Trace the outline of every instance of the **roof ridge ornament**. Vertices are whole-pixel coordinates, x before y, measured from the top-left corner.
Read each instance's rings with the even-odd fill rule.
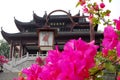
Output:
[[[68,12],[71,16],[71,10],[70,10]]]
[[[79,9],[78,14],[80,17],[80,11]]]
[[[33,11],[33,15],[35,13],[33,9],[32,13]]]
[[[85,16],[83,12],[82,15],[83,16]]]
[[[76,16],[80,16],[80,9],[77,14],[73,15]]]
[[[33,12],[33,16],[36,15],[33,9],[32,14]]]
[[[47,16],[47,11],[45,11],[45,13],[43,17],[44,18],[48,17]]]
[[[1,31],[3,31],[3,27],[1,27]]]
[[[14,15],[14,20],[16,20],[15,16]]]

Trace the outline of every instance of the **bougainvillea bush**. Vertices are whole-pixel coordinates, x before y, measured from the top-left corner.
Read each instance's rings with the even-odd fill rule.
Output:
[[[106,9],[106,4],[105,6],[104,0],[97,0],[95,3],[95,0],[79,0],[79,1],[76,6],[78,7],[80,4],[80,7],[84,10],[82,11],[90,16],[88,18],[91,24],[92,23],[94,25],[98,24],[102,24],[103,22],[104,26],[106,24],[111,24],[111,20],[108,18],[110,15],[111,11],[108,9]],[[109,0],[110,3],[112,0]]]
[[[0,72],[4,71],[2,70],[3,66],[3,64],[8,62],[8,60],[4,55],[0,55],[0,68],[1,66]]]
[[[8,60],[4,55],[0,55],[0,64],[3,65],[3,64],[8,62]]]
[[[80,38],[76,40],[74,39],[69,40],[64,46],[63,50],[61,51],[59,51],[59,47],[57,45],[55,50],[50,50],[48,51],[48,55],[45,60],[45,64],[43,65],[41,65],[41,63],[43,64],[42,59],[40,59],[40,57],[36,59],[37,63],[38,64],[33,64],[28,68],[23,69],[21,72],[21,73],[26,75],[26,77],[24,77],[20,75],[17,80],[104,80],[105,72],[107,71],[110,73],[115,74],[115,79],[113,80],[120,80],[120,75],[119,71],[120,67],[120,18],[118,19],[114,19],[113,21],[114,25],[112,25],[110,20],[109,19],[107,20],[103,19],[107,16],[110,16],[110,10],[103,10],[105,6],[103,0],[101,0],[101,2],[99,5],[97,2],[91,3],[88,2],[91,0],[79,0],[77,6],[80,5],[84,8],[83,9],[84,12],[89,14],[89,19],[91,24],[96,25],[94,24],[98,24],[102,23],[100,21],[102,20],[106,26],[103,33],[104,37],[101,44],[102,44],[102,47],[97,45],[95,45],[95,40],[89,41],[91,42],[86,42]],[[99,48],[102,50],[98,51],[98,49]],[[110,2],[112,1],[110,0],[109,0]]]

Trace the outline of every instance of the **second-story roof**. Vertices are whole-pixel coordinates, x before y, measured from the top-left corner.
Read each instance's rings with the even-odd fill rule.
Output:
[[[37,14],[33,12],[33,20],[32,20],[28,22],[23,22],[16,19],[14,19],[14,21],[17,27],[20,32],[32,32],[36,31],[37,28],[41,28],[45,25],[46,21],[47,13],[46,16],[41,17],[37,15]],[[48,24],[52,27],[58,27],[56,26],[61,27],[59,26],[63,27],[67,26],[71,26],[72,23],[68,16],[69,15],[50,15],[49,17]],[[74,22],[79,24],[82,25],[80,24],[84,24],[88,25],[90,23],[86,21],[86,17],[88,17],[83,15],[81,17],[80,13],[77,13],[77,14],[73,16],[70,14],[70,15]]]

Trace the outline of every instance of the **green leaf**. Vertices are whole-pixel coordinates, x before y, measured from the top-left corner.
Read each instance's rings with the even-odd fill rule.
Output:
[[[102,52],[98,52],[95,59],[96,59],[96,64],[98,65],[102,63],[102,62],[106,62],[106,58],[102,56]]]
[[[91,75],[95,73],[97,70],[98,72],[98,68],[96,67],[94,67],[89,70]]]
[[[97,78],[94,80],[105,80],[102,78]]]
[[[76,5],[77,8],[80,4],[80,3],[79,1]]]
[[[107,62],[105,63],[105,67],[108,71],[113,72],[117,71],[116,70],[116,67],[113,65],[111,64],[113,63]]]
[[[118,29],[117,34],[120,35],[120,31]]]
[[[120,30],[115,31],[117,32],[118,36],[120,36]],[[120,37],[117,38],[120,40]]]
[[[93,16],[92,21],[94,25],[99,24],[100,24],[100,22],[99,18],[95,17],[94,18]]]
[[[117,59],[116,55],[117,57],[116,50],[114,48],[113,50],[109,50],[108,52],[108,56],[109,60],[116,60]]]
[[[110,10],[106,10],[107,15],[108,13],[112,13],[111,12]]]
[[[93,5],[89,3],[87,6],[89,8]]]
[[[100,1],[103,2],[103,0]]]
[[[106,16],[106,15],[111,13],[111,11],[109,10],[107,10],[103,12],[102,15],[103,17]]]
[[[112,1],[113,0],[109,0],[110,4]]]

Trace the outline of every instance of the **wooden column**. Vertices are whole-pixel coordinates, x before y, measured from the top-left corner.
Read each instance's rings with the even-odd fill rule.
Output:
[[[10,47],[9,58],[11,60],[12,60],[13,50],[13,42],[11,40]]]
[[[12,59],[14,57],[15,53],[15,44],[13,43],[12,55]]]
[[[19,56],[19,58],[21,58],[23,54],[23,46],[21,41],[19,45],[20,45]]]
[[[90,41],[95,40],[95,35],[94,26],[91,22],[90,24]]]

